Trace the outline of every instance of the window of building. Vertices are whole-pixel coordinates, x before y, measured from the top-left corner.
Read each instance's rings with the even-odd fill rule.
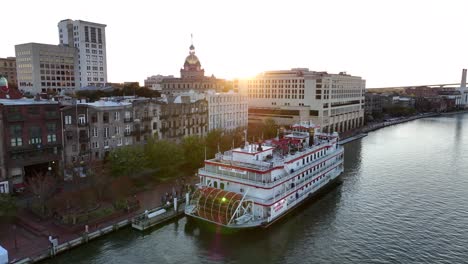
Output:
[[[106,127],[104,129],[104,136],[103,134],[104,138],[108,138],[109,136],[109,129],[110,128]]]
[[[98,137],[98,129],[99,128],[95,127],[92,129],[92,133],[93,137]]]
[[[57,128],[56,123],[48,123],[47,126],[47,141],[48,143],[52,143],[57,141],[56,136],[56,132]]]
[[[21,125],[12,125],[11,127],[10,125],[10,130],[11,146],[14,147],[18,146],[22,146],[22,129]]]
[[[29,144],[38,144],[42,143],[41,132],[41,128],[37,126],[33,126],[29,128]]]
[[[84,125],[85,123],[86,125],[86,118],[84,114],[80,114],[78,117],[78,124]]]
[[[47,137],[47,142],[50,143],[56,142],[56,135],[54,134],[49,134]]]
[[[114,112],[114,120],[117,121],[120,119],[120,113],[118,112]]]

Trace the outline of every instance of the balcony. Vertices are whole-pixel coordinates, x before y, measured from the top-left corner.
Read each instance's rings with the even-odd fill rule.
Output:
[[[54,144],[50,143],[51,144],[43,144],[27,145],[19,147],[12,148],[8,150],[8,156],[7,163],[12,166],[25,166],[40,163],[46,162],[52,160],[56,160],[60,159],[61,144],[55,143]]]
[[[84,127],[88,126],[89,123],[87,122],[78,122],[78,126],[80,127]]]
[[[152,120],[152,117],[146,116],[148,117],[143,117],[142,120],[144,122],[148,122]]]
[[[133,122],[133,118],[124,118],[124,123],[128,123]]]
[[[125,131],[124,134],[124,136],[131,136],[132,134],[132,132],[130,131]]]

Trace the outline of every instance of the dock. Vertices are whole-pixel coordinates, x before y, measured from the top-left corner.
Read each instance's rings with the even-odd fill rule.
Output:
[[[184,215],[185,199],[180,200],[176,202],[178,206],[174,206],[174,203],[160,207],[148,210],[141,214],[136,216],[132,220],[132,227],[140,231],[143,231],[154,226],[161,224],[165,222]]]

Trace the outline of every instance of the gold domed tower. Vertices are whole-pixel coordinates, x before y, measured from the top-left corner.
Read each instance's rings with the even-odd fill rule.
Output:
[[[203,78],[204,76],[204,69],[201,68],[201,64],[198,58],[195,54],[195,48],[193,44],[193,38],[192,41],[190,48],[189,46],[189,54],[186,58],[185,60],[184,67],[180,70],[181,74],[181,78]]]

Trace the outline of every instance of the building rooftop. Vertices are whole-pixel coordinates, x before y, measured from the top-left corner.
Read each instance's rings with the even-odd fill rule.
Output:
[[[125,102],[107,101],[104,101],[100,100],[102,101],[98,101],[90,103],[78,103],[80,104],[87,105],[95,107],[114,107],[127,106],[131,105],[131,103]]]
[[[5,105],[9,105],[7,106],[14,105],[33,105],[52,104],[58,104],[58,102],[57,101],[45,100],[38,100],[26,98],[22,98],[20,99],[0,99],[0,104]]]

